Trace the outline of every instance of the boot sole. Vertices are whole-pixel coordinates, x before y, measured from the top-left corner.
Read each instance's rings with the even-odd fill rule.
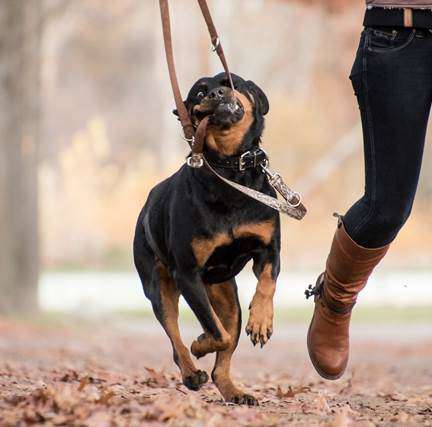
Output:
[[[343,375],[345,373],[346,367],[342,370],[342,372],[336,375],[332,375],[328,374],[321,370],[318,366],[318,364],[311,353],[310,348],[310,343],[309,339],[310,335],[310,331],[315,315],[316,314],[314,314],[309,326],[308,330],[307,339],[307,343],[308,353],[312,364],[317,373],[323,378],[328,380],[332,380],[332,381],[340,379]]]

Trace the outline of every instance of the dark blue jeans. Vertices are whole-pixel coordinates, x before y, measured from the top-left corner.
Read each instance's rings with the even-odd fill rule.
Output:
[[[368,248],[377,248],[388,244],[393,241],[411,213],[419,178],[424,148],[427,125],[432,99],[432,35],[430,31],[400,28],[366,28],[362,34],[360,44],[350,77],[358,100],[363,126],[365,169],[366,175],[364,196],[351,207],[345,215],[343,221],[348,233],[357,244]]]

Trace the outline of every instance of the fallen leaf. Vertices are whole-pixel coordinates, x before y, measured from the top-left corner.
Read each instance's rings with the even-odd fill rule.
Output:
[[[409,399],[406,396],[398,392],[394,392],[386,396],[387,397],[394,401],[406,401]]]
[[[395,422],[406,423],[411,422],[413,421],[413,417],[407,413],[406,412],[402,412],[393,417],[392,421]]]
[[[330,412],[330,408],[328,404],[327,400],[324,395],[320,394],[315,399],[304,402],[301,406],[301,410],[304,414],[308,415],[311,414],[318,415],[316,414],[322,415]]]
[[[353,369],[351,376],[351,378],[349,378],[347,383],[339,392],[339,394],[348,394],[352,392],[353,388],[353,382],[355,374],[355,372]]]
[[[311,390],[310,387],[306,386],[301,386],[295,387],[289,386],[287,391],[285,393],[282,389],[278,384],[276,395],[279,399],[290,398],[294,398],[297,394],[309,392]]]
[[[149,374],[149,377],[145,382],[147,385],[157,387],[161,387],[163,388],[168,387],[169,384],[163,371],[158,372],[155,370],[151,368],[145,367],[145,368]]]
[[[79,378],[78,374],[76,371],[72,370],[63,375],[60,379],[60,381],[64,382],[68,382],[77,381]]]
[[[336,409],[335,411],[335,415],[331,422],[328,425],[328,427],[350,427],[355,421],[353,415],[354,417],[355,412],[348,406],[344,406],[344,407]]]
[[[113,391],[107,391],[102,393],[99,399],[97,399],[96,403],[107,405],[109,401],[115,394]]]
[[[91,383],[91,378],[88,374],[80,379],[80,382],[78,387],[78,391],[82,391],[87,385]]]
[[[186,395],[188,394],[179,387],[181,386],[176,386],[175,389],[180,392]]]

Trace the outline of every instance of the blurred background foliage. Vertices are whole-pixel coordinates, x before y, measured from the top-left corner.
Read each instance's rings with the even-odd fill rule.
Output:
[[[42,42],[43,127],[40,176],[41,194],[42,260],[45,268],[85,267],[90,268],[129,268],[132,237],[137,214],[151,187],[179,167],[187,153],[186,145],[180,138],[180,128],[171,112],[173,104],[165,62],[159,18],[158,2],[129,0],[106,2],[93,0],[84,2],[67,2],[63,11],[46,25]],[[302,224],[287,220],[283,222],[284,263],[291,268],[318,266],[323,263],[335,224],[331,214],[335,211],[342,213],[361,195],[363,187],[363,161],[358,109],[348,77],[361,30],[363,5],[361,1],[282,1],[235,0],[210,2],[233,71],[259,84],[268,95],[271,105],[263,146],[270,154],[273,166],[282,172],[289,183],[304,193],[309,214]],[[219,71],[218,59],[209,53],[209,40],[199,9],[191,0],[176,0],[172,5],[175,51],[181,85],[184,95],[196,79]],[[431,207],[432,189],[430,144],[428,144],[420,189],[413,216],[392,250],[388,263],[413,267],[430,265],[432,237]]]
[[[135,0],[85,0],[17,0],[1,3],[2,42],[0,46],[2,91],[1,116],[0,186],[7,195],[0,203],[0,228],[3,241],[1,286],[36,282],[38,271],[81,269],[128,270],[132,268],[131,248],[136,218],[151,187],[179,168],[188,152],[179,124],[171,112],[174,107],[164,55],[158,2]],[[281,172],[289,184],[303,194],[309,213],[303,222],[283,219],[283,266],[285,270],[322,268],[336,224],[332,212],[342,213],[363,193],[363,153],[358,107],[348,78],[362,29],[363,1],[210,0],[210,4],[232,71],[255,82],[264,89],[270,101],[263,147],[269,152],[273,167]],[[210,53],[208,35],[198,6],[191,0],[171,1],[175,53],[181,86],[184,96],[197,78],[219,72],[220,66],[216,56]],[[428,138],[420,187],[412,217],[391,250],[385,266],[408,269],[430,268],[432,260],[432,152]],[[23,147],[26,135],[38,147],[33,157],[25,157],[26,150],[12,153],[15,141]],[[25,260],[34,266],[24,280],[19,274],[27,269]],[[18,275],[5,271],[13,264]],[[33,235],[35,243],[29,246],[26,239]],[[14,92],[14,82],[19,82],[22,88]],[[31,217],[40,227],[29,222]],[[29,206],[24,200],[34,200]],[[40,259],[40,270],[35,265]]]

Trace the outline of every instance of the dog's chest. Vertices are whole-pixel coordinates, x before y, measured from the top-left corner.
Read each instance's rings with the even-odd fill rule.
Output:
[[[223,254],[223,247],[226,252],[232,255],[240,255],[252,251],[258,246],[266,246],[270,244],[275,231],[275,222],[272,218],[268,220],[253,222],[247,222],[227,228],[226,230],[218,232],[209,237],[197,237],[192,240],[192,247],[198,266],[203,267],[217,250]]]

